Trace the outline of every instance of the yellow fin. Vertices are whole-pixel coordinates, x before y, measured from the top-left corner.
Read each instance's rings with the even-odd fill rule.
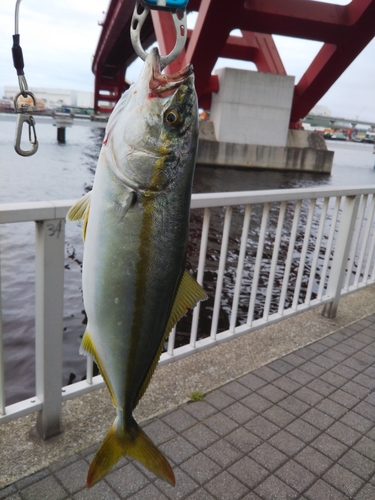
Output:
[[[168,321],[161,343],[153,362],[144,380],[134,403],[134,409],[145,392],[149,384],[158,362],[164,345],[165,340],[176,323],[180,319],[184,316],[189,308],[194,308],[200,300],[201,301],[206,300],[208,297],[206,293],[193,277],[185,270],[176,294],[171,312]]]
[[[105,382],[111,395],[112,401],[115,407],[118,407],[117,401],[105,370],[97,352],[96,348],[91,338],[90,334],[88,330],[86,330],[82,340],[79,352],[84,355],[88,355],[92,357],[96,363]]]
[[[74,221],[83,220],[83,240],[85,241],[87,226],[89,215],[90,209],[91,195],[91,191],[78,200],[76,204],[71,207],[67,214],[67,221]]]
[[[166,458],[156,447],[148,437],[133,419],[130,423],[130,427],[124,426],[120,418],[116,419],[92,461],[88,472],[86,485],[89,488],[103,478],[113,467],[122,456],[127,456],[138,461],[145,467],[157,476],[173,485],[175,484],[175,477],[172,469]]]

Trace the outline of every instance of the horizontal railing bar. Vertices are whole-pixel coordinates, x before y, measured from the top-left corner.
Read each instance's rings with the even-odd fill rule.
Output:
[[[42,410],[43,404],[37,396],[16,403],[6,407],[6,414],[0,416],[0,425],[4,424],[17,418],[20,418],[32,413]]]
[[[77,397],[88,393],[101,388],[105,387],[104,381],[101,375],[98,375],[92,378],[92,383],[89,383],[85,380],[71,384],[62,388],[62,402],[70,399],[73,397]]]
[[[261,203],[280,202],[284,201],[341,196],[352,196],[375,193],[375,185],[371,186],[361,186],[350,188],[338,188],[324,187],[296,189],[268,190],[215,193],[193,194],[191,200],[191,208],[209,208],[232,205],[241,205]],[[59,200],[36,202],[4,203],[0,205],[0,223],[8,223],[41,220],[46,219],[61,218],[65,217],[69,209],[76,202],[76,198],[71,200]]]

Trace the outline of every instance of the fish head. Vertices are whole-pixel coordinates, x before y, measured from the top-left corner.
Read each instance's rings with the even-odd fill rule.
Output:
[[[159,49],[154,48],[149,53],[138,81],[125,92],[113,111],[108,123],[104,144],[109,154],[107,156],[112,169],[116,176],[129,187],[136,190],[159,191],[174,183],[179,178],[187,174],[183,167],[192,163],[194,167],[198,136],[198,110],[193,71],[191,65],[172,75],[161,74]]]

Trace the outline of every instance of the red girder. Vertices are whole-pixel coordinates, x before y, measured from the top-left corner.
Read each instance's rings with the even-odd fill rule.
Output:
[[[188,11],[198,11],[198,16],[194,30],[188,32],[188,41],[185,49],[178,59],[166,68],[166,72],[175,72],[188,63],[194,64],[197,91],[201,107],[209,107],[212,92],[218,92],[218,81],[212,71],[219,57],[224,57],[252,61],[259,71],[285,74],[285,70],[272,37],[273,34],[322,41],[324,45],[295,87],[291,118],[292,126],[307,114],[371,40],[375,35],[375,0],[353,0],[346,7],[308,0],[189,0]],[[93,63],[93,70],[96,75],[96,89],[114,88],[113,98],[117,99],[125,87],[124,80],[125,70],[136,57],[131,45],[129,33],[130,23],[135,0],[111,0]],[[169,53],[175,44],[174,28],[170,14],[152,10],[152,23],[150,15],[142,30],[142,43],[145,48],[156,39],[163,54]],[[230,36],[231,30],[241,29],[242,37]]]

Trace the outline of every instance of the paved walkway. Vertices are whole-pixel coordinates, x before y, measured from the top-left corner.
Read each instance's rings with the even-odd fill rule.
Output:
[[[254,371],[206,395],[205,401],[190,403],[145,423],[144,429],[170,460],[175,472],[177,483],[175,489],[157,479],[136,463],[123,459],[106,478],[90,490],[85,489],[84,484],[88,466],[96,448],[92,447],[12,485],[0,491],[0,499],[23,500],[114,500],[121,499],[144,500],[179,499],[202,500],[269,500],[298,499],[321,500],[338,500],[352,498],[359,500],[375,500],[375,318],[374,314],[327,337]]]

